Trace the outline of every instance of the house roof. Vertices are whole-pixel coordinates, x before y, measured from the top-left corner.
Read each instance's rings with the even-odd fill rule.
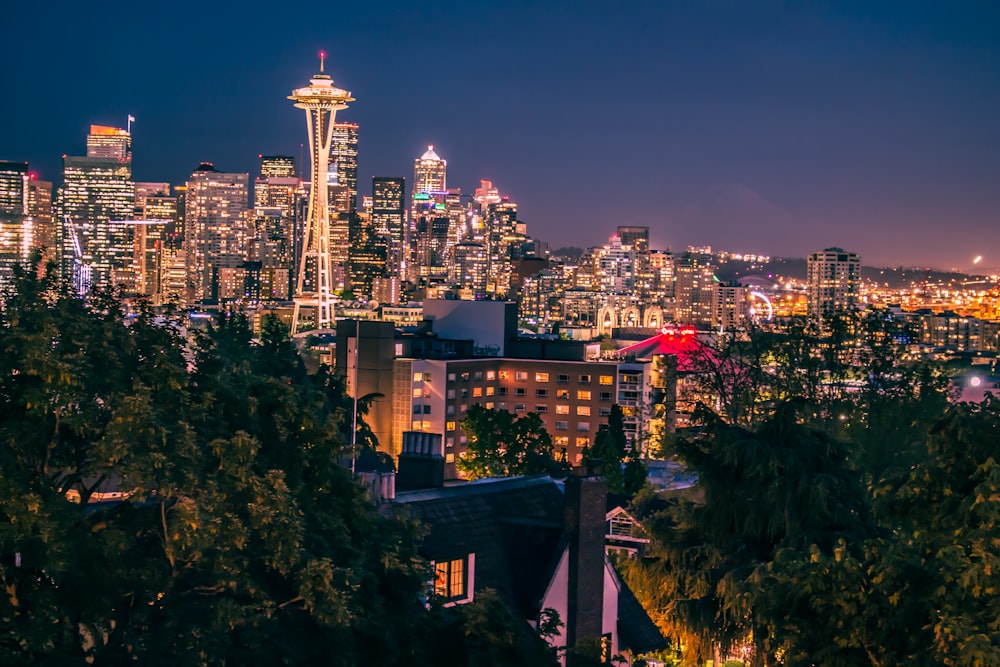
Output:
[[[636,654],[641,654],[668,649],[669,645],[657,627],[649,617],[631,590],[619,577],[618,624],[619,646]]]
[[[564,545],[563,526],[564,496],[559,484],[545,475],[492,480],[482,480],[462,485],[397,494],[396,502],[430,530],[419,545],[422,555],[434,561],[448,560],[475,553],[475,585],[477,589],[492,588],[526,618],[535,618],[540,610],[540,603]]]
[[[668,327],[664,327],[659,334],[616,351],[620,357],[634,357],[641,360],[650,359],[658,355],[673,355],[677,357],[677,368],[679,372],[686,372],[697,371],[705,367],[706,363],[716,359],[718,354],[714,349],[704,343],[694,329],[690,328],[676,329]]]

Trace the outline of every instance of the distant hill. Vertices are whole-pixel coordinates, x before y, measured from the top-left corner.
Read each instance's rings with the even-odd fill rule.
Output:
[[[927,281],[937,283],[955,282],[962,283],[972,280],[986,280],[985,276],[972,276],[959,272],[910,267],[882,267],[862,266],[862,279],[876,282],[890,288],[901,288]],[[807,262],[805,258],[772,258],[770,262],[762,266],[759,264],[753,265],[747,262],[731,260],[719,266],[716,275],[723,281],[743,280],[749,277],[758,276],[769,279],[788,278],[805,280],[807,275]]]

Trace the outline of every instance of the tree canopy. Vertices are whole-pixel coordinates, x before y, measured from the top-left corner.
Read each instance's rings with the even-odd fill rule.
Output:
[[[505,410],[489,409],[475,404],[470,407],[460,424],[468,439],[467,451],[460,456],[456,467],[470,479],[512,476],[548,472],[556,465],[553,458],[553,443],[540,417],[535,413],[528,413],[519,417]]]

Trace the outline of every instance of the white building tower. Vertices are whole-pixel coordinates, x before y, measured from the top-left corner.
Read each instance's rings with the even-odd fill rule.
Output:
[[[289,99],[306,112],[311,162],[309,203],[302,244],[302,251],[297,274],[291,333],[296,333],[299,326],[300,310],[302,306],[316,308],[315,327],[320,328],[330,327],[334,321],[331,290],[332,282],[330,259],[329,206],[327,176],[336,111],[346,108],[354,99],[349,92],[333,86],[332,78],[324,73],[326,53],[320,52],[320,72],[312,77],[308,87],[295,89]]]

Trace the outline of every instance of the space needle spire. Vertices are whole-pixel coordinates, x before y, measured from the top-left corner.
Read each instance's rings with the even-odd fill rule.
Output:
[[[332,79],[325,71],[326,52],[320,51],[320,71],[311,78],[308,86],[293,90],[288,99],[293,101],[296,108],[305,109],[311,162],[310,179],[311,185],[308,204],[308,213],[303,234],[302,251],[297,272],[291,333],[299,331],[301,306],[315,308],[315,328],[329,328],[334,322],[331,285],[330,246],[327,176],[333,128],[336,112],[346,108],[354,99],[348,91],[335,87]]]

